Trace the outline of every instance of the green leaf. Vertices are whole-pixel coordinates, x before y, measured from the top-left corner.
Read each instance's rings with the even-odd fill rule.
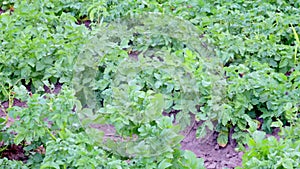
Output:
[[[0,123],[1,125],[7,120],[5,118],[1,117],[0,118]]]
[[[60,169],[60,166],[54,162],[49,162],[42,164],[41,169],[48,169],[49,168]]]
[[[282,160],[282,164],[284,168],[289,169],[293,169],[294,168],[293,161],[295,161],[289,158],[285,158]]]
[[[23,134],[18,134],[14,139],[14,143],[17,145],[21,143],[25,138],[26,136]]]
[[[226,146],[228,143],[228,139],[229,135],[228,132],[220,132],[218,135],[217,141],[218,145],[222,147],[226,147]]]
[[[196,137],[199,138],[204,138],[206,136],[207,132],[206,133],[207,128],[206,130],[206,125],[202,125],[197,129],[196,133]]]
[[[173,165],[169,162],[166,161],[169,161],[165,159],[161,161],[158,166],[158,169],[165,169],[172,166]]]
[[[184,158],[186,159],[185,164],[185,166],[189,167],[191,169],[205,169],[204,164],[204,160],[201,158],[197,158],[195,154],[193,152],[186,150],[184,152]]]
[[[280,127],[280,129],[283,125],[283,123],[279,120],[275,121],[277,122],[272,122],[270,127]]]
[[[262,131],[258,131],[258,130],[254,132],[253,131],[252,136],[253,138],[256,143],[260,143],[264,138],[265,140],[266,133]]]

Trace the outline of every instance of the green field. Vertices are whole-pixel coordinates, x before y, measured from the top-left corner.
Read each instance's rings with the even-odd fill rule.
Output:
[[[300,169],[300,3],[296,0],[257,0],[253,1],[237,0],[124,0],[0,0],[0,168],[8,169],[27,168],[47,168],[64,169],[75,168],[102,168],[121,169],[125,168],[160,169],[241,168],[250,169]]]

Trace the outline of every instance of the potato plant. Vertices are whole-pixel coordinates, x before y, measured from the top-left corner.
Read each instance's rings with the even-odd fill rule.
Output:
[[[116,0],[0,0],[0,158],[0,168],[173,168],[204,168],[204,160],[195,156],[192,152],[180,150],[180,143],[183,138],[179,133],[190,124],[191,114],[200,125],[197,131],[197,137],[205,137],[207,129],[218,132],[217,142],[223,148],[234,138],[245,153],[243,157],[243,168],[299,168],[299,145],[300,67],[299,63],[300,3],[292,0],[263,1],[193,0],[130,0],[126,1]],[[105,138],[102,131],[89,126],[93,124],[114,124],[117,136],[130,140],[120,142]],[[23,160],[12,160],[3,156],[12,145],[22,147],[24,156]],[[265,133],[270,134],[278,126],[281,132],[279,141],[273,137],[265,138]],[[63,86],[59,92],[53,92],[58,84]],[[243,149],[246,144],[250,149]]]

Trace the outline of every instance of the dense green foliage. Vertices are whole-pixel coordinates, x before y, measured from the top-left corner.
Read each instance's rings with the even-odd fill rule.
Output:
[[[152,14],[145,16],[129,17],[99,28],[94,27],[95,34],[89,40],[79,57],[75,68],[74,83],[77,96],[81,101],[82,106],[89,105],[78,113],[84,127],[90,128],[90,124],[111,124],[115,126],[117,134],[126,138],[134,136],[138,138],[124,141],[107,140],[104,146],[114,152],[124,157],[136,156],[145,158],[156,157],[161,161],[173,156],[173,152],[178,146],[183,137],[178,135],[179,129],[189,125],[190,119],[189,112],[196,113],[198,103],[197,96],[203,93],[207,95],[208,91],[197,84],[205,80],[201,77],[205,76],[204,69],[213,69],[209,62],[205,62],[209,57],[210,52],[194,47],[202,41],[195,42],[193,26],[179,19],[173,19],[172,24],[166,22],[170,17]],[[168,113],[173,110],[181,111],[176,117],[176,121],[181,125],[173,126],[171,118],[162,116],[162,112]],[[191,50],[183,49],[184,43],[196,51],[200,49],[202,58],[195,54]],[[89,136],[98,138],[93,130],[87,130]],[[142,53],[138,56],[127,55],[131,51]],[[96,90],[96,96],[92,95],[94,92],[88,89]],[[92,113],[91,108],[100,110]],[[183,27],[178,30],[176,26]],[[198,74],[198,78],[192,76]],[[171,166],[176,167],[177,163]]]
[[[35,1],[29,4],[25,1],[21,1],[15,4],[14,8],[16,8],[13,13],[7,12],[1,14],[1,57],[0,64],[1,90],[1,100],[7,99],[8,86],[11,87],[20,84],[22,80],[26,82],[22,83],[28,85],[30,82],[33,91],[44,85],[49,85],[49,79],[53,84],[59,79],[60,83],[68,82],[71,80],[74,61],[79,51],[79,46],[83,43],[86,32],[86,28],[83,26],[76,25],[76,18],[68,13],[64,13],[57,15],[46,6],[47,2],[43,2]]]
[[[253,134],[253,138],[250,139],[248,143],[250,150],[245,153],[243,157],[243,166],[246,168],[286,168],[291,169],[299,167],[299,154],[300,148],[299,144],[300,139],[299,120],[295,127],[291,127],[281,128],[281,132],[280,136],[283,137],[278,140],[272,136],[265,139],[265,133],[260,131],[255,131]]]
[[[190,113],[195,114],[197,120],[205,121],[197,132],[198,136],[204,137],[206,128],[220,132],[218,142],[221,146],[227,145],[230,128],[234,127],[235,133],[231,136],[241,144],[249,144],[249,149],[243,157],[243,168],[295,168],[299,166],[299,146],[300,68],[299,61],[300,3],[296,1],[266,0],[255,1],[203,0],[162,0],[158,1],[142,0],[93,0],[37,0],[0,0],[0,101],[8,101],[8,108],[0,107],[6,116],[0,117],[1,137],[4,146],[0,147],[0,153],[10,144],[22,144],[29,159],[24,163],[0,158],[0,167],[21,168],[184,168],[203,168],[203,159],[197,159],[193,153],[180,150],[180,142],[183,138],[177,133],[190,123]],[[111,141],[103,144],[101,131],[86,128],[90,123],[113,124],[116,128],[118,136],[128,137],[132,139],[124,143]],[[273,137],[266,138],[263,132],[256,129],[270,133],[274,127],[281,127],[282,138],[278,141]],[[131,24],[142,24],[154,29],[147,29],[141,26],[131,30],[125,27],[130,23],[127,18],[141,16],[141,22],[135,21]],[[60,94],[45,93],[43,88],[46,84],[51,90],[58,81],[64,85]],[[155,23],[145,18],[150,12],[159,13],[162,17],[156,17]],[[27,103],[25,107],[12,106],[15,98]],[[80,87],[92,87],[98,95],[94,98],[92,94]],[[83,108],[85,104],[98,109],[96,118],[91,110]],[[82,112],[94,116],[94,120],[82,120]],[[174,117],[163,116],[162,112],[169,113],[174,111],[180,112]],[[47,153],[37,153],[35,150],[43,144]],[[90,27],[80,24],[90,20]],[[142,54],[135,60],[135,52]],[[13,123],[9,125],[9,119],[15,119]],[[133,139],[133,135],[138,135],[138,140]],[[78,79],[78,73],[85,75]],[[176,119],[176,125],[171,124]],[[218,124],[213,126],[214,120]]]

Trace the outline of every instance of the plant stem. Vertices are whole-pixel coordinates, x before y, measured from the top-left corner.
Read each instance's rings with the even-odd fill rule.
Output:
[[[56,138],[46,126],[45,128],[46,130],[53,140],[56,141],[57,139]]]

